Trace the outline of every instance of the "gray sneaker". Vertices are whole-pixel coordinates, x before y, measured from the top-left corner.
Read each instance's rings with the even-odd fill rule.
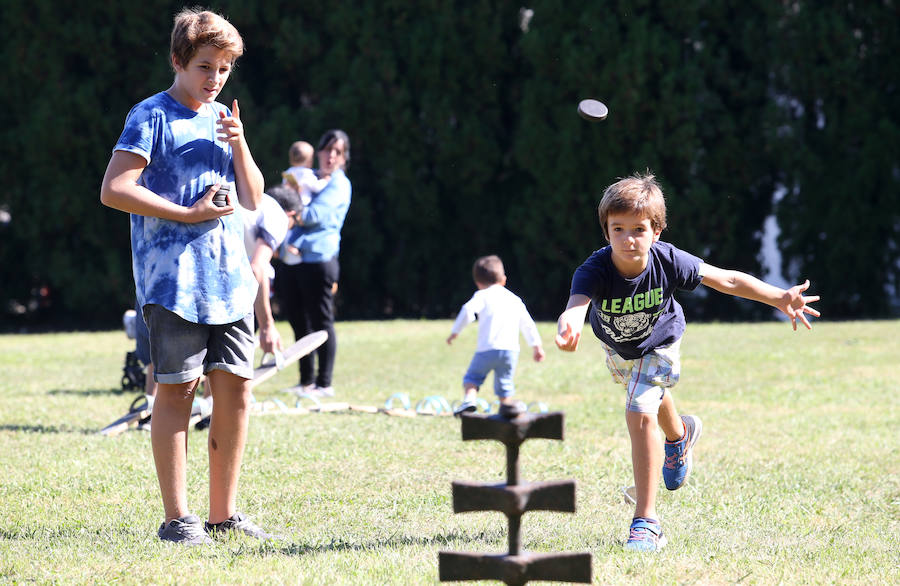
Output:
[[[267,533],[258,526],[253,523],[246,515],[240,512],[236,513],[221,523],[213,524],[206,522],[205,527],[207,533],[214,536],[224,536],[228,534],[242,534],[262,540],[273,539],[277,537]]]
[[[171,521],[167,524],[163,522],[158,531],[158,536],[160,540],[176,543],[188,546],[203,545],[212,544],[213,542],[204,530],[203,524],[199,518],[193,515],[188,515]]]

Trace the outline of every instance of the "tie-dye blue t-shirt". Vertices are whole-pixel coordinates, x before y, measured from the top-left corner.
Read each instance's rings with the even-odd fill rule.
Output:
[[[236,213],[213,220],[191,224],[131,214],[131,229],[134,277],[138,305],[159,304],[190,322],[217,325],[235,322],[252,311],[257,285],[250,267],[243,241],[243,223]],[[205,192],[205,187],[214,183],[234,183],[234,172],[231,145],[216,139],[216,120],[222,110],[231,115],[223,104],[204,105],[198,113],[185,107],[165,92],[161,92],[135,105],[127,116],[124,129],[114,149],[138,154],[148,162],[139,180],[140,185],[172,202],[190,208]]]

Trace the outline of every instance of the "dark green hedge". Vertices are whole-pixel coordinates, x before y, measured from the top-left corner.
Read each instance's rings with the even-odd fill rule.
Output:
[[[251,148],[270,184],[279,180],[291,141],[301,138],[314,142],[329,127],[343,127],[351,136],[354,198],[344,231],[340,307],[342,318],[449,317],[471,293],[470,263],[480,254],[497,253],[506,261],[510,288],[521,294],[537,318],[554,319],[565,302],[571,272],[591,251],[604,245],[595,210],[603,188],[619,177],[650,168],[660,178],[669,199],[669,227],[663,237],[717,264],[761,275],[760,238],[765,217],[778,213],[788,281],[810,278],[830,318],[882,317],[898,314],[900,195],[900,135],[898,131],[898,13],[894,2],[708,2],[531,2],[534,15],[526,33],[519,20],[522,3],[497,0],[324,3],[243,0],[212,4],[243,33],[248,48],[220,99],[239,98]],[[0,317],[7,326],[38,319],[55,324],[113,324],[133,299],[127,217],[99,204],[99,183],[129,107],[172,83],[166,55],[172,18],[181,4],[157,0],[129,3],[8,0],[3,4],[0,52],[6,71],[0,132],[0,203],[13,217],[0,230]],[[770,314],[764,307],[713,293],[681,296],[691,318],[751,319]],[[575,104],[583,97],[598,97],[611,108],[606,122],[590,124],[575,116]],[[38,311],[17,317],[10,307],[29,304],[41,288],[47,292]],[[784,194],[776,209],[771,202],[775,192]]]

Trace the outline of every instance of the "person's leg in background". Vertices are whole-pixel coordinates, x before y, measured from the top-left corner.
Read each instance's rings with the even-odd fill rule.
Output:
[[[329,337],[315,353],[318,359],[318,372],[315,378],[315,383],[318,389],[323,390],[328,394],[332,387],[334,366],[337,347],[337,341],[334,326],[334,285],[339,279],[339,260],[335,258],[323,263],[301,263],[304,268],[301,283],[304,308],[311,331],[325,330]],[[315,364],[313,354],[301,360],[301,372],[304,367],[304,361],[311,374]]]
[[[274,289],[280,305],[283,317],[288,321],[292,329],[296,341],[312,331],[304,309],[304,273],[303,264],[289,265],[279,262],[276,267],[276,276],[274,284]],[[301,358],[299,369],[299,387],[308,387],[314,384],[313,365],[304,366],[304,362]]]

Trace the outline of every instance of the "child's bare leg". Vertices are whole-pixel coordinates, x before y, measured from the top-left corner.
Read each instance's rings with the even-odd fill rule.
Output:
[[[186,480],[186,463],[188,427],[194,393],[198,380],[185,383],[175,384],[158,384],[154,406],[151,430],[151,443],[167,523],[172,520],[185,516],[190,512],[187,503]]]
[[[473,402],[477,400],[479,387],[471,383],[464,383],[464,396],[463,400],[469,402]]]
[[[631,441],[633,470],[636,490],[636,498],[635,517],[658,519],[655,508],[656,496],[664,457],[662,443],[660,439],[656,414],[626,411],[626,420]]]
[[[469,413],[477,411],[476,402],[478,398],[477,394],[478,394],[479,387],[473,383],[465,382],[464,380],[463,385],[464,393],[463,400],[454,408],[453,413],[456,416],[460,416],[464,413]]]
[[[247,435],[251,391],[248,380],[222,370],[212,370],[207,377],[207,385],[211,390],[213,398],[213,413],[211,418],[209,432],[210,500],[209,523],[220,523],[231,517],[236,511],[236,498],[239,475]]]
[[[665,435],[666,439],[673,442],[679,440],[684,434],[685,429],[683,421],[678,413],[673,399],[671,393],[667,390],[664,394],[658,413],[658,425]]]

